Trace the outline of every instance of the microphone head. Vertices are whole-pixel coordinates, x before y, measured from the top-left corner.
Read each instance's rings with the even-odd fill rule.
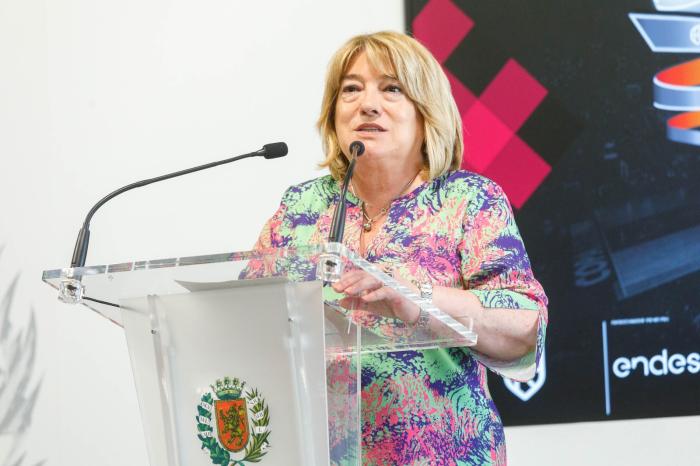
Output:
[[[288,148],[286,143],[282,142],[278,142],[274,143],[266,144],[263,147],[263,154],[264,158],[269,159],[281,157],[285,156],[288,152]]]
[[[364,153],[365,149],[365,148],[364,144],[360,141],[354,141],[350,144],[349,148],[351,155],[355,150],[356,152],[356,157],[360,156]]]

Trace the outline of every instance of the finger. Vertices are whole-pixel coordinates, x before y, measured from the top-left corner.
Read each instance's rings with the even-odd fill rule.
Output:
[[[383,287],[383,283],[373,277],[369,276],[365,276],[358,280],[354,283],[346,288],[345,291],[346,294],[355,295],[361,295],[366,292],[371,292],[380,288]]]
[[[346,309],[351,310],[366,308],[367,305],[358,297],[345,297],[338,302],[340,306]]]
[[[404,320],[414,320],[420,311],[419,307],[405,298],[400,294],[394,290],[388,287],[383,287],[379,289],[362,296],[360,299],[368,304],[370,310],[374,311],[378,308],[383,309],[379,313]]]
[[[348,297],[340,300],[339,304],[344,308],[351,311],[368,312],[372,314],[384,317],[393,317],[393,313],[390,307],[385,304],[387,302],[381,301],[370,303],[365,302],[362,298],[356,297]]]
[[[345,275],[338,281],[334,287],[335,290],[339,292],[343,292],[347,294],[359,294],[367,290],[373,290],[383,285],[382,282],[363,271],[352,271]]]
[[[364,274],[364,272],[360,270],[352,270],[344,273],[337,282],[333,283],[332,287],[337,291],[341,292],[361,278]]]
[[[390,301],[394,301],[396,298],[394,290],[385,286],[382,286],[361,296],[361,299],[365,302],[369,303],[381,301],[385,300]]]

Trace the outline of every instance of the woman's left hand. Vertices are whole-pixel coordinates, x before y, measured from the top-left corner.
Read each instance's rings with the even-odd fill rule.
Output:
[[[335,291],[347,295],[339,303],[344,307],[351,310],[355,309],[366,310],[387,317],[397,318],[407,323],[412,324],[418,320],[420,313],[420,308],[415,304],[390,287],[384,286],[382,282],[363,270],[357,269],[343,274],[339,280],[331,285]]]

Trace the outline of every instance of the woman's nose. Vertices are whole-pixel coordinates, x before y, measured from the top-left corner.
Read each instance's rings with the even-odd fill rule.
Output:
[[[360,107],[362,114],[373,116],[377,116],[381,114],[381,110],[380,97],[376,91],[371,90],[367,90],[364,94],[360,103]]]

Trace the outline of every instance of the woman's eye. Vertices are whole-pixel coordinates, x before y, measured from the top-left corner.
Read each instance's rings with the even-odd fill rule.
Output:
[[[385,89],[387,92],[394,93],[401,93],[403,92],[400,86],[396,85],[390,85],[385,88]]]
[[[344,93],[350,93],[357,92],[359,91],[359,87],[357,85],[351,84],[349,85],[343,86],[342,91]]]

